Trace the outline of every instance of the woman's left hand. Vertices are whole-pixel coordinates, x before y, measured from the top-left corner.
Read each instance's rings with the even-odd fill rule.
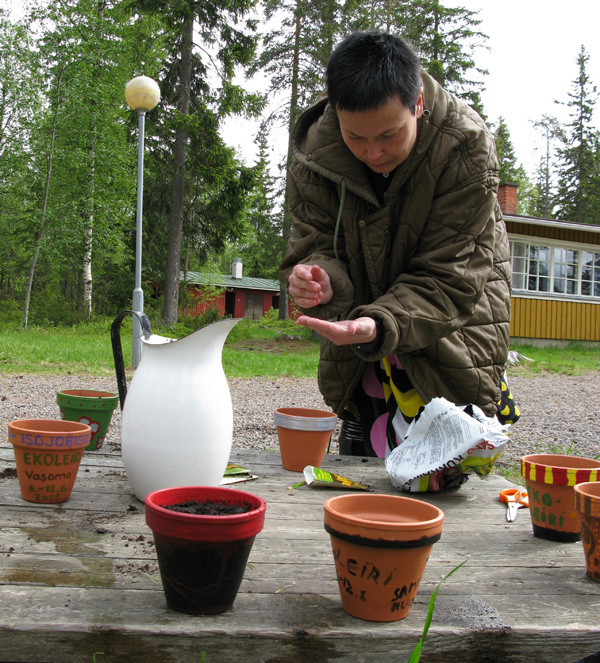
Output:
[[[375,320],[369,317],[363,317],[352,320],[348,320],[332,322],[319,319],[307,316],[300,316],[297,321],[297,324],[313,330],[326,338],[338,346],[346,345],[363,344],[369,343],[375,339],[377,335],[377,330]]]

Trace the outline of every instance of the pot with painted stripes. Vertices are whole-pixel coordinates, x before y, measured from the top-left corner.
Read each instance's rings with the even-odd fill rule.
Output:
[[[600,481],[578,483],[574,488],[574,501],[578,514],[581,526],[581,536],[585,558],[587,575],[595,581],[600,582]]]
[[[600,461],[577,456],[554,454],[533,454],[521,457],[521,474],[525,480],[529,497],[530,513],[534,536],[545,539],[563,542],[574,542],[581,540],[581,528],[579,518],[574,503],[574,486],[579,483],[600,481]]]
[[[408,616],[418,590],[433,544],[441,538],[444,514],[438,507],[423,501],[402,496],[378,494],[350,494],[331,497],[324,504],[324,526],[330,537],[343,610],[354,617],[369,621],[387,622],[398,621]]]

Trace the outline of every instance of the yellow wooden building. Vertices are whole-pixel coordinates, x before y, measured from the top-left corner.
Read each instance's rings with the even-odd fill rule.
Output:
[[[512,184],[502,184],[498,196],[506,224],[510,243],[513,277],[511,337],[551,343],[574,341],[600,342],[600,225],[593,225],[521,216],[516,214],[517,204],[517,186]]]

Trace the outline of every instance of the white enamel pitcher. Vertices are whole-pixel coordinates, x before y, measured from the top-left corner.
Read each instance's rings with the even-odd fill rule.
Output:
[[[152,334],[147,315],[124,310],[112,323],[111,336],[122,412],[121,439],[123,463],[135,496],[142,502],[151,491],[168,487],[196,485],[217,486],[224,474],[230,455],[233,433],[233,410],[229,388],[222,366],[222,351],[227,335],[240,319],[226,319],[207,326],[177,341]],[[142,353],[139,365],[127,390],[120,336],[120,327],[123,317],[129,313],[138,317],[142,328]]]

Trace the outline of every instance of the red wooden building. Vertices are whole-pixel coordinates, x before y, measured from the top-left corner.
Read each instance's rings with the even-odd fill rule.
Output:
[[[280,282],[276,280],[242,276],[242,259],[236,258],[233,262],[231,274],[214,274],[189,271],[187,274],[181,273],[182,283],[186,283],[187,300],[184,313],[193,316],[199,315],[205,312],[210,308],[217,308],[222,315],[229,315],[235,318],[250,318],[255,320],[259,319],[272,308],[279,309],[280,291]]]

